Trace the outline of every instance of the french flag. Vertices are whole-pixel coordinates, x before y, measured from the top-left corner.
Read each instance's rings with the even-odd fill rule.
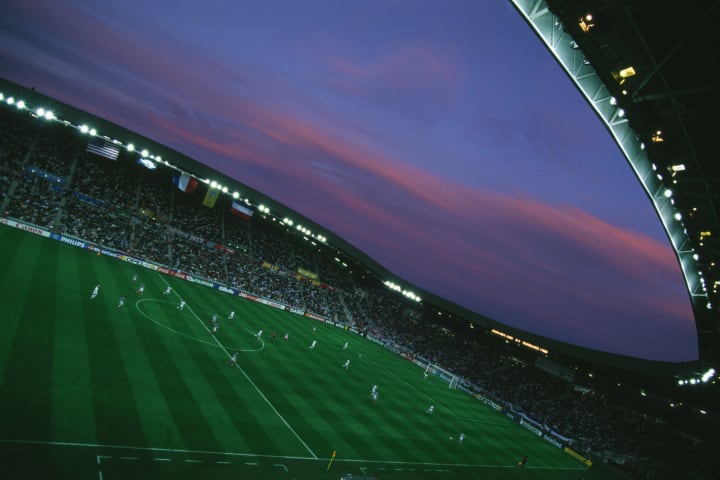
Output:
[[[238,202],[233,201],[230,211],[233,214],[242,218],[246,220],[250,220],[253,215],[254,211],[250,208]]]
[[[173,183],[177,188],[186,193],[193,193],[196,189],[198,185],[198,181],[187,174],[176,173],[173,177]]]

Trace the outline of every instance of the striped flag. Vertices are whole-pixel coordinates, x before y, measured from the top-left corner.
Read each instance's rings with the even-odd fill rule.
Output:
[[[101,139],[93,139],[88,143],[86,148],[86,152],[90,153],[112,160],[117,160],[120,152],[120,147],[111,142]]]
[[[186,193],[193,193],[196,189],[198,185],[198,181],[194,178],[187,174],[183,173],[176,173],[173,177],[173,184],[180,190]]]
[[[254,212],[252,209],[238,202],[233,201],[231,207],[230,212],[235,215],[240,217],[246,220],[250,220]]]

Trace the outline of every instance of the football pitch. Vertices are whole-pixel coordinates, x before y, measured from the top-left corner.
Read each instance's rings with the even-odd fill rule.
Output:
[[[56,242],[0,225],[0,413],[0,460],[4,478],[147,479],[247,478],[296,480],[333,478],[426,479],[576,479],[607,478],[601,471],[584,465],[487,406],[432,376],[425,379],[421,368],[352,332]],[[218,314],[218,332],[211,334],[211,317]],[[97,299],[89,298],[95,284],[101,285]],[[375,402],[369,393],[375,384],[380,392]],[[522,469],[516,463],[526,454],[529,460]],[[117,307],[119,297],[126,296],[125,305]],[[466,434],[463,444],[457,443],[460,432]],[[229,360],[237,351],[237,364]],[[143,295],[136,291],[144,283]]]

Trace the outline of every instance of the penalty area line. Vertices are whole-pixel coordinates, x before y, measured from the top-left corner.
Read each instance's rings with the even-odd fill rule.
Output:
[[[234,365],[243,375],[246,379],[258,393],[284,424],[300,442],[315,460],[319,458],[279,412],[275,407],[239,364],[235,363]],[[230,360],[232,356],[228,351],[191,307],[185,302],[185,305],[188,309],[223,351]],[[169,287],[169,284],[159,272],[158,275],[163,282]],[[184,300],[173,288],[172,292],[184,303]]]

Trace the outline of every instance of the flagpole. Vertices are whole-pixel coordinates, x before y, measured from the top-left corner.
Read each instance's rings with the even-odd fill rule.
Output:
[[[329,471],[336,455],[336,451],[333,451],[331,455],[330,461],[329,462],[326,471]]]

